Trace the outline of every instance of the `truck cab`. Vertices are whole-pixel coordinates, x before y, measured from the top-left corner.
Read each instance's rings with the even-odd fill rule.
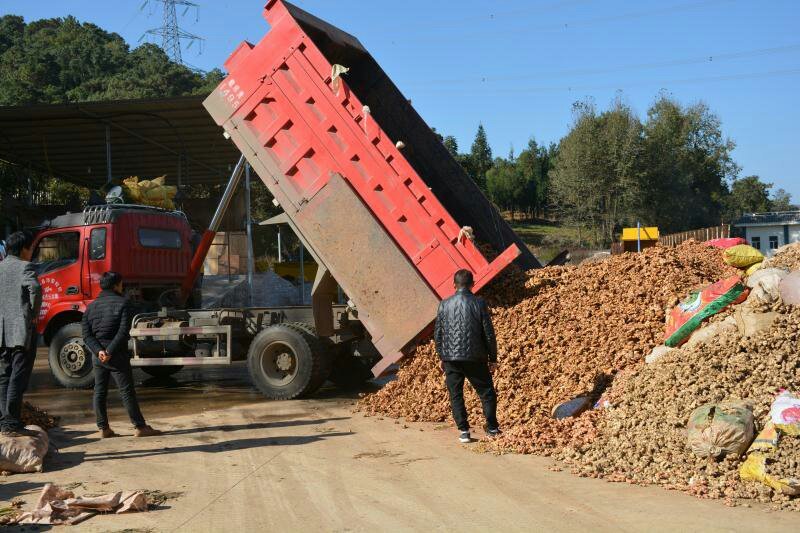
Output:
[[[52,374],[62,385],[73,388],[89,387],[93,382],[91,359],[82,342],[80,323],[86,308],[100,293],[99,278],[105,271],[117,271],[123,276],[125,293],[134,304],[137,312],[153,311],[169,303],[170,297],[179,288],[189,266],[192,252],[190,224],[183,213],[136,205],[103,205],[87,207],[83,212],[65,214],[45,223],[34,241],[32,261],[36,264],[43,295],[43,301],[36,329],[49,349],[49,361]]]

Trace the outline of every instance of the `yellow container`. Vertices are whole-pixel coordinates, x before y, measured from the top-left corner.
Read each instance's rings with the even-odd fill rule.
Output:
[[[634,227],[632,228],[623,228],[621,240],[624,241],[637,241],[639,238],[643,241],[657,241],[659,238],[659,231],[657,227],[644,227],[638,228]]]

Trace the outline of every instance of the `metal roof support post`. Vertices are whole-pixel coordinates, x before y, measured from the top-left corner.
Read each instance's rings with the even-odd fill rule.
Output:
[[[225,237],[226,248],[227,262],[228,281],[229,285],[232,281],[231,260],[230,246],[231,248],[231,233],[232,232],[228,231],[224,233]]]
[[[246,222],[247,250],[247,279],[249,291],[248,300],[250,307],[253,307],[254,275],[254,257],[252,227],[251,202],[251,168],[248,162],[245,165],[245,193],[246,215],[245,224]]]
[[[182,183],[182,179],[183,169],[185,161],[185,151],[181,150],[178,161],[177,182],[178,190],[180,190]]]
[[[111,126],[107,123],[105,128],[106,142],[106,153],[107,175],[107,183],[111,183],[112,179],[112,170],[111,147]]]
[[[277,261],[278,263],[282,263],[282,255],[281,248],[282,250],[281,235],[281,228],[279,224],[277,227],[277,243],[278,257]]]

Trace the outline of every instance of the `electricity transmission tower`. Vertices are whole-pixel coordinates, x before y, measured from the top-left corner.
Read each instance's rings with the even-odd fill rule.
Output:
[[[181,47],[181,40],[189,40],[188,49],[197,41],[202,48],[203,38],[180,29],[178,25],[177,16],[177,6],[185,6],[183,14],[184,16],[191,7],[198,8],[198,4],[192,2],[187,0],[152,0],[161,4],[163,4],[163,15],[162,26],[151,29],[146,31],[142,38],[148,35],[157,37],[161,37],[162,48],[172,60],[178,63],[183,63]],[[145,0],[141,8],[142,10],[151,0]]]

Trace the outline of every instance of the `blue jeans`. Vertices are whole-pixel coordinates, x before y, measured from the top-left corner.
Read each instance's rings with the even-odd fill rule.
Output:
[[[35,342],[33,342],[34,348],[26,349],[22,347],[8,348],[0,348],[0,415],[0,431],[17,431],[23,429],[24,425],[21,419],[21,413],[23,401],[23,395],[27,388],[33,368],[36,353]]]
[[[107,395],[110,379],[112,375],[118,387],[123,404],[134,427],[139,428],[146,425],[144,418],[140,410],[134,386],[133,371],[128,357],[123,354],[119,357],[115,356],[107,363],[102,363],[95,354],[92,359],[95,382],[93,403],[96,416],[97,425],[100,430],[109,428],[107,412]]]

